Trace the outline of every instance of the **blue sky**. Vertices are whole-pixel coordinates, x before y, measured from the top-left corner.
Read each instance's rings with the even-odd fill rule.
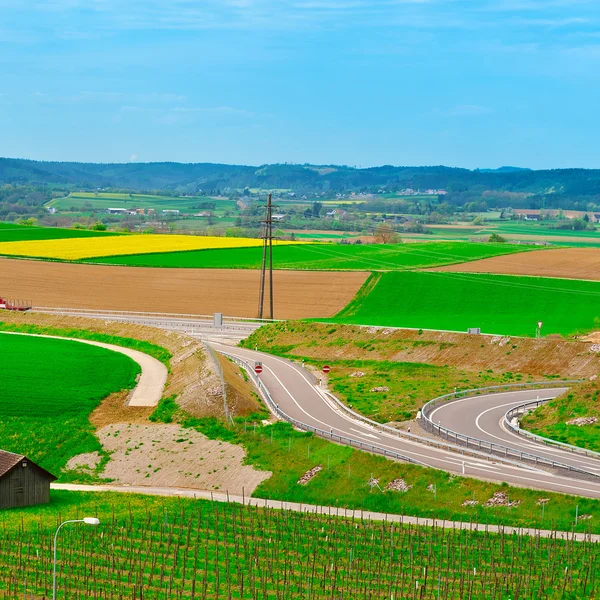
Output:
[[[0,156],[103,162],[160,161],[244,163],[299,162],[369,166],[381,164],[416,165],[442,164],[472,168],[517,165],[535,168],[600,167],[600,2],[594,0],[47,0],[0,0]]]

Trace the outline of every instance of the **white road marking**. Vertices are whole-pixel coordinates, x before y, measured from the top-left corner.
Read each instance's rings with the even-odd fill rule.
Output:
[[[365,433],[353,428],[349,428],[350,430],[360,434],[363,436],[378,440],[379,438],[376,436],[371,434]]]
[[[486,395],[474,396],[468,396],[464,398],[443,404],[436,408],[434,410],[431,414],[431,419],[433,422],[433,417],[435,413],[451,405],[453,406],[461,403],[467,401],[480,400],[486,398],[491,398],[499,394],[484,394]],[[548,398],[543,398],[543,400],[552,400],[565,391],[569,388],[557,388],[552,390],[547,389],[535,390],[536,391],[542,392],[556,391],[560,392],[555,395]],[[498,392],[504,394],[511,394],[522,393],[522,391],[515,391],[511,392]],[[513,402],[511,404],[519,405],[519,402]]]
[[[546,460],[553,460],[552,457],[548,457],[544,456],[545,453],[552,454],[557,454],[565,464],[582,465],[588,468],[588,463],[585,459],[581,459],[577,455],[556,449],[548,450],[541,444],[535,446],[536,453],[530,452]],[[482,433],[501,441],[505,445],[515,451],[521,452],[526,451],[527,444],[523,444],[523,449],[520,443],[518,445],[511,440],[499,437],[484,429],[479,424],[480,418],[487,413],[492,411],[510,406],[515,402],[511,402],[486,409],[478,415],[475,421],[475,425]],[[521,437],[503,428],[504,414],[500,422],[499,427],[513,438],[521,442]],[[591,471],[593,467],[589,467]],[[598,466],[595,467],[597,471]]]
[[[565,490],[565,493],[573,493],[579,491],[594,495],[594,497],[600,497],[600,486],[595,487],[590,483],[591,487],[577,487],[577,480],[566,480],[556,475],[539,470],[533,472],[527,468],[510,465],[491,464],[484,467],[465,461],[467,469],[471,466],[471,472],[467,472],[466,476],[476,476],[477,472],[492,474],[496,477],[502,474],[496,472],[500,469],[512,471],[510,477],[519,480],[523,480],[526,486],[533,484],[540,484],[541,489],[551,490],[550,486],[554,486]],[[378,445],[383,449],[386,448],[396,452],[414,456],[422,462],[430,462],[431,467],[436,468],[431,462],[446,463],[454,467],[462,465],[463,460],[459,455],[455,456],[438,457],[419,453],[391,446],[382,443]],[[286,387],[267,365],[267,368],[302,412],[319,423],[324,423],[307,413],[298,403]],[[304,379],[315,392],[316,390],[312,383],[291,364],[270,356],[269,357],[290,367]],[[424,446],[422,450],[427,450],[431,453],[439,453],[439,449]],[[546,479],[533,479],[533,475],[541,476],[546,475]],[[348,434],[335,426],[334,430],[339,431],[343,434]],[[228,347],[227,351],[234,355],[233,348]],[[404,442],[417,446],[422,445],[414,442]],[[248,359],[242,353],[241,358]],[[325,424],[327,430],[332,428]],[[335,412],[335,416],[342,416]],[[523,473],[522,476],[516,473]],[[329,409],[333,411],[328,405]]]

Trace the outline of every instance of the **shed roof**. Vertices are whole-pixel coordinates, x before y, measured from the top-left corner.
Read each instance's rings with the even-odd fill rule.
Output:
[[[51,480],[55,480],[56,477],[27,458],[26,456],[6,451],[0,450],[0,478],[8,473],[25,459],[28,462],[40,471],[47,475]]]
[[[6,451],[0,450],[0,477],[4,475],[25,458],[23,455],[19,455]]]

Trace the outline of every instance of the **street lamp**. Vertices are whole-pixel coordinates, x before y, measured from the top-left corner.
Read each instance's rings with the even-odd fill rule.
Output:
[[[89,525],[96,526],[100,524],[99,519],[94,517],[86,517],[82,519],[72,520],[68,520],[61,523],[57,529],[55,533],[54,539],[53,554],[54,558],[53,563],[53,592],[52,599],[56,600],[56,583],[57,561],[57,542],[58,534],[62,527],[67,524],[72,523],[83,523]]]

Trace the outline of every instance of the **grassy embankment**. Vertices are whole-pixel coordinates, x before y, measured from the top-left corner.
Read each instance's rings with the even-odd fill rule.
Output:
[[[357,411],[379,421],[410,419],[425,401],[452,390],[481,386],[534,380],[587,378],[597,373],[600,366],[599,356],[589,353],[589,343],[558,340],[496,338],[447,333],[381,329],[343,325],[339,326],[314,323],[288,322],[265,326],[250,336],[242,345],[297,360],[301,360],[320,368],[325,362],[333,367],[328,379],[333,392]],[[598,426],[563,425],[565,420],[580,416],[600,416],[597,404],[597,385],[596,381],[572,386],[569,393],[536,412],[524,422],[538,434],[597,449]],[[390,390],[383,393],[373,390],[382,385]]]
[[[569,444],[600,452],[600,404],[599,399],[600,385],[594,380],[575,386],[565,394],[531,412],[522,419],[522,427],[536,434]],[[584,425],[568,424],[572,420],[586,417],[596,417],[599,422]]]
[[[161,401],[152,417],[154,421],[177,422],[186,427],[193,427],[208,436],[242,446],[247,451],[247,463],[258,469],[272,472],[272,476],[258,487],[253,495],[257,497],[419,516],[523,526],[572,528],[575,506],[579,505],[580,514],[592,514],[595,518],[578,526],[599,528],[600,502],[561,495],[522,489],[450,475],[444,472],[408,464],[402,464],[345,446],[337,445],[309,434],[296,431],[288,423],[262,424],[269,415],[266,411],[235,420],[231,428],[214,419],[194,419],[180,410],[173,399]],[[512,501],[521,501],[516,507],[485,507],[486,501],[499,491],[505,491]],[[411,488],[405,493],[384,491],[387,484],[398,478],[404,479]],[[324,469],[306,486],[297,483],[301,476],[318,465]],[[377,478],[379,487],[372,488],[368,484],[371,477]],[[540,498],[549,498],[544,508],[538,502]],[[475,500],[473,507],[463,503]]]
[[[182,499],[153,498],[115,494],[84,494],[55,492],[52,506],[8,512],[2,519],[3,541],[0,551],[0,588],[10,599],[30,594],[43,598],[50,595],[51,547],[54,530],[59,520],[94,515],[102,521],[97,529],[71,525],[61,532],[58,588],[65,597],[168,598],[382,598],[427,598],[504,600],[508,598],[592,598],[599,590],[600,553],[596,544],[428,528],[338,519],[334,516],[301,514]]]
[[[362,245],[312,244],[293,246],[274,246],[274,264],[277,269],[325,270],[401,270],[423,268],[453,264],[517,252],[531,250],[530,247],[502,244],[481,244],[454,242],[438,242],[434,243],[399,244],[395,245]],[[187,251],[88,259],[84,262],[105,263],[134,266],[184,268],[233,268],[256,269],[260,268],[262,257],[262,248],[239,248],[229,249]]]
[[[538,340],[519,338],[477,336],[453,333],[429,332],[301,322],[274,323],[263,327],[242,342],[243,346],[298,360],[302,359],[319,370],[325,362],[333,368],[327,379],[333,392],[360,413],[380,422],[411,419],[426,401],[457,389],[461,390],[494,385],[553,379],[578,379],[592,376],[600,367],[600,358],[588,352],[589,344],[559,340]],[[390,390],[376,390],[383,387]]]
[[[397,272],[381,274],[376,282],[367,282],[351,303],[329,322],[460,331],[466,332],[469,327],[480,327],[483,332],[507,335],[535,336],[538,320],[543,322],[542,335],[555,334],[567,335],[588,331],[597,325],[600,314],[600,282],[517,276],[430,272]]]
[[[471,389],[495,385],[525,382],[533,377],[510,373],[495,373],[491,370],[475,373],[453,367],[414,363],[381,361],[355,360],[344,360],[327,362],[333,368],[328,377],[330,388],[339,398],[358,412],[378,422],[401,421],[414,419],[418,410],[428,401],[435,397],[450,393],[456,389]],[[324,362],[308,358],[305,362],[319,368]],[[381,392],[376,390],[383,387],[389,390]]]
[[[58,476],[72,456],[86,452],[101,451],[101,447],[94,434],[94,430],[87,417],[108,394],[134,387],[140,367],[127,356],[102,348],[83,344],[73,341],[0,334],[2,357],[0,368],[2,391],[0,395],[0,448],[25,455]]]

